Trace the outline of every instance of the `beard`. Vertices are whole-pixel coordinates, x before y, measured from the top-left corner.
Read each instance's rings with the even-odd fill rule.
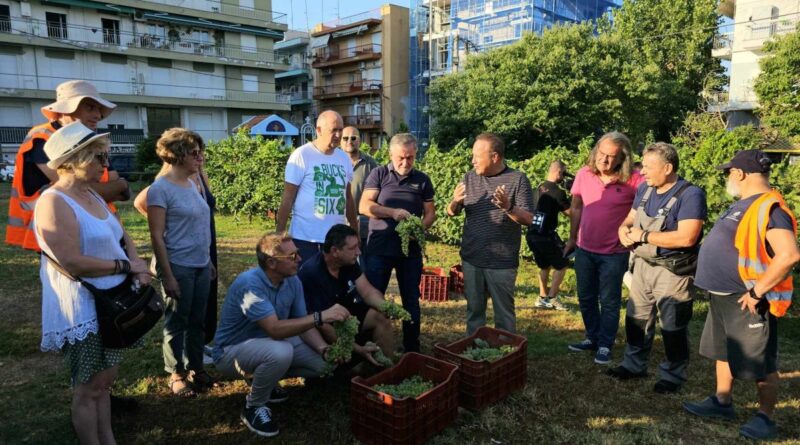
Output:
[[[737,184],[733,182],[729,177],[726,181],[726,193],[730,196],[737,199],[741,197],[741,192]]]

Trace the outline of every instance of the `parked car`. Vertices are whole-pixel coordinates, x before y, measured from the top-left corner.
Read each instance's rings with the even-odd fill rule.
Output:
[[[0,182],[10,182],[13,180],[14,168],[14,164],[0,163]]]

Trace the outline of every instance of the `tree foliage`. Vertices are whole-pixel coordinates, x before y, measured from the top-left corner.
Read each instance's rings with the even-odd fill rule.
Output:
[[[284,182],[284,172],[286,163],[291,152],[291,147],[286,147],[279,141],[249,136],[245,129],[228,138],[207,144],[207,158],[205,168],[217,199],[217,204],[220,211],[251,217],[276,212],[280,205]]]
[[[682,0],[670,2],[655,0],[628,0],[614,13],[613,20],[601,20],[596,27],[589,23],[553,27],[540,35],[526,34],[518,43],[471,57],[463,71],[435,80],[430,87],[433,138],[443,146],[451,146],[464,137],[473,137],[484,130],[498,133],[509,142],[518,141],[509,148],[509,158],[524,158],[548,146],[577,146],[583,138],[613,129],[626,131],[636,143],[645,141],[651,132],[654,139],[665,140],[682,125],[683,115],[697,107],[700,91],[712,84],[717,84],[721,75],[719,61],[711,57],[711,41],[717,20],[714,0]]]
[[[795,32],[782,36],[778,36],[775,40],[766,43],[764,49],[767,55],[760,60],[761,72],[754,82],[754,89],[757,95],[760,106],[758,111],[762,124],[777,130],[784,136],[800,138],[800,24],[799,28]]]

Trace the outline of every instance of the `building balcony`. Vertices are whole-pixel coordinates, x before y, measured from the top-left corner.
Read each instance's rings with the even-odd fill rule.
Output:
[[[732,53],[733,39],[733,34],[718,34],[714,36],[712,44],[712,57],[727,60],[731,60]]]
[[[361,46],[342,48],[335,46],[329,46],[315,50],[312,60],[312,68],[318,69],[343,64],[371,60],[376,60],[381,58],[381,45],[377,44],[366,44]]]
[[[56,86],[68,80],[86,80],[95,85],[102,96],[113,102],[156,106],[163,105],[232,108],[263,108],[289,111],[289,96],[281,93],[235,90],[226,88],[223,79],[208,85],[189,84],[185,85],[158,83],[147,79],[141,74],[135,75],[131,78],[115,80],[92,78],[80,79],[65,73],[69,77],[42,76],[19,74],[0,74],[0,97],[53,100]]]
[[[745,27],[745,37],[742,43],[744,49],[755,51],[760,50],[765,42],[774,36],[790,33],[797,29],[798,18],[793,16],[784,19],[764,21],[759,21]]]
[[[356,82],[324,86],[315,86],[313,96],[314,100],[322,100],[349,97],[372,95],[380,95],[382,92],[382,84],[380,80],[364,80]]]
[[[220,20],[231,23],[269,28],[284,31],[288,29],[287,14],[260,8],[252,8],[214,0],[186,0],[179,2],[172,0],[110,0],[103,3],[132,7],[139,9],[146,9],[209,19],[214,20]]]
[[[301,76],[311,78],[310,64],[306,62],[290,62],[287,71],[275,74],[275,79],[286,79],[294,77]],[[285,59],[283,63],[286,63]]]
[[[145,57],[159,57],[180,60],[259,67],[269,67],[273,69],[285,70],[287,66],[284,62],[285,58],[283,54],[254,48],[181,38],[173,38],[145,33],[135,33],[114,29],[73,25],[66,25],[34,19],[13,17],[5,25],[0,19],[0,32],[9,36],[3,40],[10,43],[31,44],[69,49],[88,49],[121,55],[137,55]]]
[[[707,111],[712,112],[723,112],[727,111],[729,103],[729,92],[725,91],[720,91],[714,92],[708,94],[706,98],[707,104]]]
[[[379,115],[359,115],[355,116],[342,116],[343,120],[344,126],[353,126],[361,130],[367,130],[382,129],[381,116]]]
[[[316,26],[311,33],[311,37],[318,37],[328,34],[340,34],[344,35],[347,33],[341,33],[351,28],[357,28],[363,25],[370,26],[382,23],[382,16],[381,9],[377,8],[369,11],[323,23]],[[333,37],[339,37],[339,35],[334,35]]]
[[[288,97],[288,103],[292,106],[307,105],[311,104],[312,100],[311,95],[309,91],[299,91],[297,92],[293,92],[286,94]]]

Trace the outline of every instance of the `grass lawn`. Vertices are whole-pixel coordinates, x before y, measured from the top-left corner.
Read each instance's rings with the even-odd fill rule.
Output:
[[[664,352],[658,336],[651,359],[651,378],[621,384],[604,375],[605,367],[593,364],[591,355],[567,353],[566,343],[582,340],[582,324],[574,295],[574,275],[570,272],[567,278],[569,313],[533,309],[537,288],[534,267],[526,261],[519,270],[516,300],[519,333],[528,337],[528,382],[525,388],[481,412],[460,411],[457,421],[433,439],[431,444],[642,443],[676,444],[745,443],[738,435],[738,426],[754,414],[756,397],[753,383],[743,382],[736,388],[737,422],[703,421],[682,413],[681,400],[704,398],[713,391],[713,362],[695,354],[708,304],[698,300],[691,328],[693,354],[689,380],[680,395],[657,395],[651,390],[656,379],[653,373]],[[69,408],[71,393],[60,354],[39,352],[41,306],[37,256],[0,243],[0,444],[76,444],[70,421]],[[248,387],[242,382],[230,382],[194,400],[180,400],[170,395],[161,357],[162,331],[157,327],[145,339],[145,347],[127,352],[114,392],[137,398],[142,408],[136,413],[113,421],[119,444],[244,444],[269,442],[247,431],[238,419]],[[349,431],[349,384],[341,380],[306,386],[288,381],[289,401],[274,408],[282,431],[273,444],[348,444],[356,442]],[[776,417],[780,430],[779,443],[800,443],[800,321],[797,306],[780,324],[781,378],[780,399]],[[261,220],[239,221],[227,216],[217,216],[220,261],[220,304],[228,286],[238,273],[255,264],[254,242],[271,224]],[[465,301],[461,298],[438,304],[422,303],[422,351],[430,353],[435,342],[450,342],[464,336]],[[143,254],[150,255],[146,223],[129,205],[122,205],[121,217]],[[457,248],[430,242],[428,264],[448,267],[459,262]],[[0,183],[0,236],[4,237],[9,187]],[[615,364],[621,358],[625,328],[620,329],[614,354]]]

